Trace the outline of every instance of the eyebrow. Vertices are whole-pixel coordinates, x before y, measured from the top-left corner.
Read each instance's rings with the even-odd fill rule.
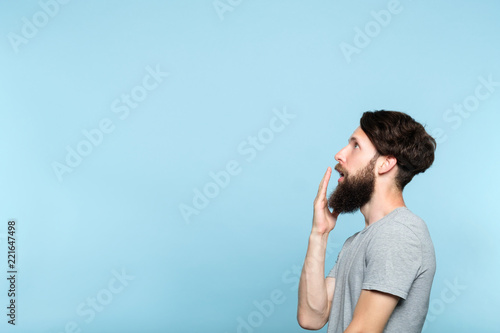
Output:
[[[357,137],[353,136],[352,136],[348,139],[348,143],[350,143],[352,141],[357,141],[359,144],[359,141]]]

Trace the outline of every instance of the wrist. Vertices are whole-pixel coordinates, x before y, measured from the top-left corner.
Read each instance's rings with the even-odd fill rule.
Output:
[[[329,232],[321,232],[313,229],[312,231],[311,229],[311,233],[309,237],[310,241],[323,241],[327,242],[329,234]]]

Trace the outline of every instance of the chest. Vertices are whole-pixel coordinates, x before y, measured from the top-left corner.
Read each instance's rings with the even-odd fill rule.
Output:
[[[367,243],[368,240],[365,234],[357,235],[349,245],[343,249],[339,257],[338,262],[339,267],[338,270],[337,279],[342,286],[346,286],[350,289],[360,289],[361,285],[363,282],[365,272],[367,265],[366,257]]]

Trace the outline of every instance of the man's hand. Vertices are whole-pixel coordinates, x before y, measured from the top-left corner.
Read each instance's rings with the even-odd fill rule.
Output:
[[[332,170],[329,166],[320,184],[316,198],[314,202],[314,209],[313,224],[306,255],[299,283],[299,294],[297,316],[298,323],[302,328],[314,330],[321,329],[328,321],[335,289],[335,278],[330,277],[326,279],[324,273],[325,259],[325,255],[329,233],[335,226],[336,221],[338,214],[329,211],[326,195],[327,187]]]
[[[333,213],[329,211],[328,205],[328,201],[326,196],[327,188],[330,178],[332,171],[331,167],[328,167],[326,172],[319,186],[318,192],[316,197],[314,201],[314,209],[313,220],[312,233],[323,234],[328,234],[335,227],[337,218],[339,214],[334,211]]]

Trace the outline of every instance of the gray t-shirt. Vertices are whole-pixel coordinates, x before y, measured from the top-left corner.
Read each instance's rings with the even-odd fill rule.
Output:
[[[362,289],[375,290],[395,295],[401,298],[388,321],[384,333],[412,333],[421,332],[429,306],[429,298],[436,267],[436,262],[433,244],[425,222],[406,207],[398,207],[382,218],[347,239],[342,248],[335,264],[328,276],[336,278],[335,289],[328,325],[327,333],[340,333],[345,331],[352,320],[353,314]]]

